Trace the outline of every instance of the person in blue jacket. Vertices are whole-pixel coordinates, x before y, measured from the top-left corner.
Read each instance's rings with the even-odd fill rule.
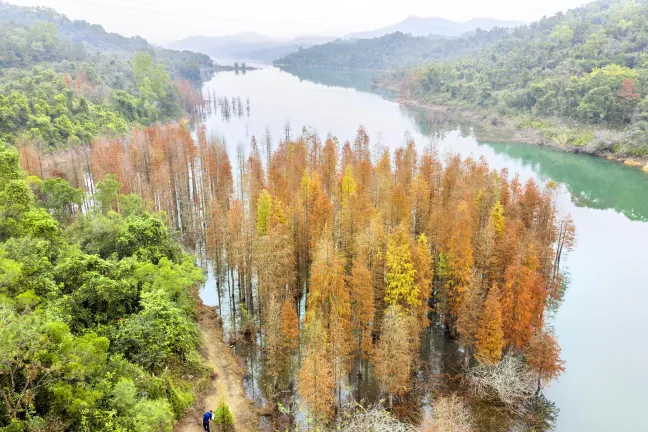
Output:
[[[210,411],[205,412],[203,416],[203,425],[204,431],[209,432],[210,430],[209,420],[213,420],[213,414],[212,410],[208,410]]]

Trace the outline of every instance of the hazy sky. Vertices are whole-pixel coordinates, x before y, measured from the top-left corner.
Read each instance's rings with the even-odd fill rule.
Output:
[[[346,33],[352,31],[370,30],[391,24],[413,15],[424,17],[436,16],[458,21],[465,21],[472,18],[485,17],[507,20],[533,21],[548,15],[584,4],[585,0],[460,0],[233,0],[8,0],[9,3],[31,6],[49,6],[73,19],[80,19],[103,25],[107,30],[129,36],[140,35],[154,42],[166,42],[197,34],[212,36],[231,34],[244,31],[253,31],[279,37],[312,34]]]

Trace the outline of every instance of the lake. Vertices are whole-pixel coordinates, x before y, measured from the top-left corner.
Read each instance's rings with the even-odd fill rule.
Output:
[[[248,145],[253,135],[259,140],[268,129],[276,147],[288,121],[293,135],[300,135],[302,127],[315,131],[323,138],[330,133],[343,141],[353,139],[360,124],[366,128],[374,142],[379,142],[393,149],[403,144],[406,132],[412,135],[420,147],[431,145],[463,156],[484,157],[493,168],[508,168],[510,172],[518,172],[522,179],[534,178],[541,182],[552,180],[560,185],[559,203],[562,211],[571,213],[577,229],[577,245],[567,261],[571,282],[560,310],[552,320],[566,363],[566,372],[545,390],[545,395],[560,408],[556,430],[560,432],[587,431],[633,431],[648,430],[648,417],[642,413],[648,398],[648,373],[645,368],[648,351],[648,300],[647,255],[643,249],[648,243],[648,176],[639,170],[589,156],[569,154],[531,145],[480,141],[479,128],[457,120],[405,107],[390,100],[388,92],[372,89],[370,72],[331,71],[320,69],[283,71],[276,68],[265,68],[243,74],[232,72],[217,73],[205,86],[203,90],[222,97],[240,97],[244,105],[249,98],[249,113],[224,117],[217,111],[207,116],[206,122],[209,132],[220,135],[225,141],[234,163],[237,144]],[[214,304],[216,297],[209,280],[202,294],[204,302]]]

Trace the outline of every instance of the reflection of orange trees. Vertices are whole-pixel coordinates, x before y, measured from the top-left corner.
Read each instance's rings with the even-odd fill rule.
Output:
[[[562,216],[557,207],[557,187],[552,182],[544,186],[489,168],[485,161],[448,156],[442,158],[432,150],[419,151],[409,136],[404,146],[392,153],[379,145],[373,154],[368,132],[361,128],[354,140],[341,144],[335,137],[320,138],[304,129],[300,136],[284,139],[270,155],[262,155],[254,138],[247,155],[239,145],[234,168],[223,143],[200,127],[194,135],[183,125],[165,125],[136,130],[124,139],[99,138],[89,147],[72,148],[53,154],[43,154],[37,146],[20,146],[22,167],[31,174],[61,177],[93,194],[99,180],[121,185],[121,193],[139,193],[153,210],[166,212],[170,224],[190,247],[202,247],[214,267],[220,300],[235,312],[241,303],[258,320],[270,376],[278,376],[297,355],[300,336],[299,297],[306,294],[306,326],[324,346],[318,348],[306,338],[300,371],[306,382],[299,392],[320,415],[329,415],[335,402],[341,403],[341,391],[355,355],[373,363],[385,394],[407,393],[420,332],[428,325],[428,314],[433,310],[464,349],[466,366],[474,357],[487,364],[497,365],[503,351],[525,357],[537,380],[553,379],[562,369],[557,343],[544,332],[547,309],[559,305],[565,286],[561,265],[564,255],[573,248],[575,237],[572,219]],[[385,360],[403,356],[400,370],[391,370]],[[314,377],[314,369],[326,371],[324,383]],[[91,209],[101,192],[83,205]],[[404,339],[395,336],[411,329]]]

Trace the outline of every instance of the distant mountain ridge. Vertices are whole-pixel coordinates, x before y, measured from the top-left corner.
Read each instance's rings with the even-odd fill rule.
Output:
[[[307,48],[332,41],[336,37],[322,36],[303,36],[285,41],[280,40],[254,32],[245,32],[232,35],[214,37],[200,36],[192,36],[165,45],[170,49],[188,50],[206,53],[218,61],[251,60],[255,60],[269,63],[276,59],[302,48]]]
[[[255,60],[268,63],[304,49],[310,48],[338,40],[372,39],[395,33],[401,33],[414,36],[456,37],[479,29],[488,30],[497,27],[508,27],[517,25],[522,23],[511,21],[503,21],[487,18],[477,18],[464,23],[460,23],[437,17],[425,18],[412,16],[400,22],[387,27],[366,32],[350,33],[341,38],[333,36],[301,36],[288,41],[275,39],[255,32],[245,32],[232,35],[214,37],[200,36],[192,36],[167,44],[167,48],[204,52],[218,61],[249,60]]]
[[[383,36],[392,33],[399,32],[416,36],[426,36],[435,35],[449,37],[456,37],[466,33],[472,32],[478,29],[487,30],[497,27],[514,27],[525,23],[517,21],[505,21],[489,18],[477,18],[462,23],[453,21],[438,17],[432,17],[424,18],[415,16],[411,16],[400,22],[383,28],[364,32],[358,32],[347,35],[346,39],[369,39]]]
[[[479,29],[460,37],[434,36],[436,37],[414,36],[400,32],[391,33],[377,38],[345,40],[341,39],[288,54],[272,63],[278,66],[297,67],[324,67],[353,69],[393,70],[410,67],[441,60],[447,60],[471,53],[494,42],[511,30],[499,27],[488,31]]]

